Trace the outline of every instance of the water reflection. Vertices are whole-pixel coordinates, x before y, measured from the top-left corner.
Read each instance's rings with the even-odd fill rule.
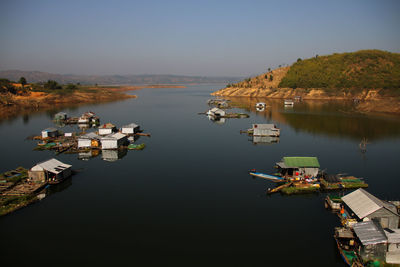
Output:
[[[123,158],[127,153],[127,149],[120,149],[116,150],[102,150],[102,158],[103,160],[113,162]]]
[[[225,118],[217,117],[211,115],[207,115],[208,119],[213,122],[217,124],[223,124],[227,121],[226,120]]]
[[[79,152],[78,155],[78,159],[80,160],[87,161],[93,158],[98,156],[100,153],[100,151],[98,150],[90,150],[88,151]]]
[[[77,125],[80,130],[84,132],[85,131],[91,128],[97,128],[98,125],[96,124],[80,124],[82,123],[78,124]],[[56,124],[59,122],[55,123],[57,122],[54,123]],[[65,124],[64,125],[65,127]]]
[[[265,136],[253,136],[253,137],[250,141],[255,145],[268,145],[276,143],[279,143],[279,137]]]
[[[67,177],[69,178],[65,179],[60,183],[49,186],[46,191],[46,196],[63,191],[72,185],[72,177]]]
[[[350,101],[315,101],[309,100],[295,103],[294,107],[287,107],[283,105],[283,100],[229,97],[229,99],[235,104],[247,110],[258,114],[268,119],[291,126],[297,131],[301,131],[313,134],[321,134],[330,136],[350,138],[359,141],[364,138],[373,141],[390,137],[395,137],[400,136],[400,118],[393,116],[381,116],[365,115],[354,112],[354,104]],[[255,104],[261,100],[271,107],[261,113],[255,109]]]

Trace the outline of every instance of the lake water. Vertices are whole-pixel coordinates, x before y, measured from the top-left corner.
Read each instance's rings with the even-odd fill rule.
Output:
[[[129,99],[117,102],[61,109],[73,117],[90,110],[96,112],[102,123],[111,122],[119,126],[132,122],[139,124],[151,137],[141,137],[137,142],[146,144],[144,151],[129,151],[119,160],[112,162],[102,160],[101,155],[87,161],[78,160],[78,154],[61,154],[55,158],[73,166],[79,173],[60,185],[51,189],[54,193],[39,202],[0,218],[0,261],[2,266],[50,265],[55,266],[146,266],[159,265],[188,266],[344,266],[333,239],[334,226],[340,226],[338,217],[323,208],[324,193],[296,196],[266,195],[266,189],[275,185],[267,181],[250,177],[246,171],[253,168],[272,174],[274,164],[284,156],[317,156],[322,167],[330,173],[346,173],[363,178],[370,186],[368,191],[383,199],[400,199],[400,183],[398,171],[400,146],[400,119],[393,117],[372,117],[348,114],[351,104],[326,102],[297,102],[292,109],[284,109],[282,101],[268,101],[269,108],[262,112],[255,111],[254,104],[257,100],[234,100],[243,107],[232,110],[250,114],[250,118],[226,120],[224,124],[214,123],[198,113],[208,110],[209,93],[218,89],[222,85],[200,85],[181,88],[146,89],[130,92],[138,95],[138,99]],[[24,138],[52,125],[51,117],[57,110],[23,116],[0,122],[0,143],[2,148],[0,172],[20,166],[31,167],[37,162],[56,156],[50,151],[32,151],[37,143]],[[274,123],[282,130],[279,143],[253,143],[250,137],[240,134],[240,130],[249,129],[252,123]],[[358,145],[363,138],[368,138],[367,153],[361,153]],[[66,127],[65,132],[74,128]]]

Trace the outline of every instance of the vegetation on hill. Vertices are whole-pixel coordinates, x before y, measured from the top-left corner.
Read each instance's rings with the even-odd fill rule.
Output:
[[[387,52],[378,50],[362,50],[357,52],[336,54],[325,56],[317,56],[314,58],[303,60],[299,60],[292,65],[290,69],[280,82],[279,87],[284,88],[311,88],[334,89],[349,89],[353,90],[374,89],[385,89],[397,91],[400,89],[400,54]]]

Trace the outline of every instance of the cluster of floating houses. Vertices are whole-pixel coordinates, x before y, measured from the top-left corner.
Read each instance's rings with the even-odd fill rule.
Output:
[[[332,200],[332,197],[327,196],[326,201],[326,207],[331,207],[334,212],[339,216],[342,226],[335,228],[334,237],[340,254],[345,262],[350,266],[384,266],[384,264],[392,264],[396,265],[400,264],[400,201],[387,201],[379,199],[363,189],[359,189],[339,198]]]
[[[335,191],[347,189],[355,189],[357,190],[342,197],[333,197],[328,195],[325,200],[325,206],[331,209],[339,215],[342,227],[335,227],[334,236],[340,255],[349,266],[382,266],[386,264],[400,264],[400,201],[388,201],[380,200],[363,189],[369,186],[362,178],[340,174],[329,174],[321,170],[318,158],[314,157],[285,157],[275,164],[276,171],[273,175],[260,172],[253,169],[249,173],[252,177],[262,178],[276,183],[276,187],[267,189],[267,194],[279,192],[285,195]],[[266,137],[269,143],[274,142],[273,138],[279,141],[280,129],[273,124],[252,124],[252,128],[240,132],[253,137],[253,143],[262,142]],[[227,101],[216,99],[207,103],[216,106],[208,111],[207,115],[215,119],[225,118],[226,114],[222,109],[230,106]],[[290,107],[296,102],[301,101],[301,97],[295,97],[295,100],[289,99],[284,100],[284,105]],[[256,104],[256,111],[264,111],[267,106],[262,101]]]
[[[52,127],[42,130],[40,136],[34,136],[33,139],[40,141],[36,149],[41,150],[54,150],[60,153],[79,153],[79,159],[88,159],[101,153],[103,160],[110,161],[115,161],[126,155],[128,149],[133,150],[140,150],[144,148],[145,144],[134,144],[134,142],[140,135],[151,136],[142,132],[139,125],[132,123],[123,126],[119,129],[114,125],[110,123],[99,125],[100,119],[92,112],[86,112],[79,117],[69,119],[66,113],[60,112],[55,115],[54,120],[57,122],[63,122],[66,124],[73,124],[84,125],[88,124],[97,125],[97,131],[85,133],[62,133],[59,129]],[[42,162],[40,162],[28,170],[22,167],[0,174],[0,215],[6,214],[45,197],[45,193],[48,186],[59,183],[72,175],[72,166],[53,158]]]
[[[279,191],[283,194],[298,194],[346,189],[358,189],[342,197],[337,197],[329,195],[325,198],[325,207],[333,210],[339,216],[342,226],[334,228],[334,236],[340,255],[349,266],[383,266],[383,264],[400,264],[400,201],[387,201],[381,200],[364,190],[368,185],[362,179],[351,176],[335,175],[329,175],[320,170],[320,165],[317,157],[285,157],[274,165],[277,172],[271,175],[252,170],[248,173],[253,177],[262,178],[277,183],[277,187],[267,190],[268,195]]]
[[[88,155],[88,150],[104,150],[133,149],[138,150],[144,148],[144,144],[134,144],[134,142],[140,135],[151,136],[142,132],[139,125],[132,123],[122,126],[119,130],[113,123],[106,123],[99,126],[100,120],[94,112],[86,112],[79,117],[69,119],[66,113],[60,112],[55,115],[54,120],[59,122],[59,120],[69,124],[88,125],[86,124],[96,125],[97,131],[79,134],[73,133],[62,133],[59,129],[52,127],[42,130],[41,136],[33,137],[42,141],[37,148],[38,150],[51,149],[60,153],[64,152],[69,153],[81,153]],[[81,158],[88,158],[84,156]]]

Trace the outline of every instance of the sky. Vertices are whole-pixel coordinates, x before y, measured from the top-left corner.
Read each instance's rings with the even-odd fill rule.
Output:
[[[247,76],[263,73],[268,69],[295,62],[299,58],[309,58],[313,56],[370,49],[377,49],[400,53],[400,0],[337,0],[333,1],[313,0],[292,1],[284,0],[272,1],[198,0],[166,0],[162,1],[108,0],[0,0],[0,70],[16,69],[30,71],[40,71],[63,74],[102,75],[153,74],[166,74],[208,76]]]

